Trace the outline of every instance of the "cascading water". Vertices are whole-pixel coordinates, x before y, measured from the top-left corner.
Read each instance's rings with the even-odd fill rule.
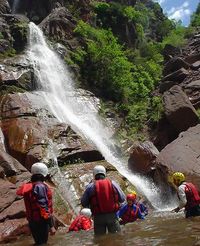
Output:
[[[13,2],[12,9],[12,13],[15,14],[17,13],[18,8],[20,0],[14,0]]]
[[[4,148],[2,149],[6,152],[5,144],[5,140],[4,135],[0,127],[0,145]]]
[[[30,31],[30,38],[29,43],[28,56],[34,68],[34,71],[37,78],[38,85],[38,89],[42,91],[47,102],[54,115],[62,122],[70,124],[73,129],[87,139],[91,143],[95,145],[105,158],[109,162],[139,190],[143,193],[155,208],[164,208],[161,198],[159,189],[153,184],[146,179],[130,173],[126,165],[126,161],[118,156],[117,152],[114,147],[115,143],[108,137],[110,136],[108,128],[104,127],[99,116],[95,113],[87,115],[87,109],[84,103],[78,100],[76,96],[76,91],[73,84],[70,73],[66,67],[66,66],[54,51],[48,47],[42,32],[34,23],[29,23]]]

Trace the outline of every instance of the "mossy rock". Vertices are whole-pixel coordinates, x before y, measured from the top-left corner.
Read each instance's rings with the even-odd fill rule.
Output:
[[[16,22],[18,23],[14,23],[11,27],[11,34],[13,38],[13,48],[18,52],[20,52],[24,50],[27,43],[28,26],[28,23],[26,22]]]
[[[9,86],[3,85],[1,86],[0,87],[0,96],[7,94],[20,92],[21,93],[25,92],[25,90],[14,85]]]

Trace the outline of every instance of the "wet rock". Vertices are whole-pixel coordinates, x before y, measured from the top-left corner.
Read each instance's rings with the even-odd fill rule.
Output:
[[[5,208],[9,206],[15,201],[17,196],[16,193],[16,186],[8,181],[3,179],[0,179],[0,188],[1,186],[0,193],[0,212],[2,212]]]
[[[23,57],[19,57],[12,60],[12,61],[8,59],[3,61],[0,66],[1,82],[0,84],[1,94],[5,94],[10,92],[20,92],[29,91],[34,89],[34,80],[32,72],[29,66],[29,65],[26,64],[22,62],[20,62],[20,58],[22,61]]]
[[[2,128],[7,144],[8,152],[29,170],[32,164],[36,161],[42,160],[48,163],[55,158],[55,150],[51,151],[52,145],[56,151],[56,155],[61,165],[69,163],[76,163],[79,159],[82,162],[103,159],[101,155],[94,147],[89,145],[68,126],[69,125],[59,123],[58,120],[45,108],[48,108],[42,96],[38,94],[36,95],[28,93],[22,94],[10,94],[1,98],[1,106]],[[91,110],[95,108],[94,105]]]
[[[15,175],[22,172],[25,172],[26,170],[19,162],[7,153],[4,150],[0,149],[0,167],[3,169],[4,173],[7,177]]]
[[[152,169],[154,165],[154,161],[158,155],[159,153],[159,152],[155,146],[151,142],[147,141],[143,143],[141,143],[131,147],[129,160],[128,161],[128,165],[130,169],[137,172],[141,174],[146,174]]]
[[[111,179],[116,181],[121,187],[124,192],[127,193],[127,189],[128,190],[132,188],[133,190],[133,187],[128,180],[121,175],[120,175],[114,166],[105,161],[99,161],[97,162],[83,163],[75,165],[68,165],[62,168],[62,170],[64,174],[65,179],[69,182],[68,186],[69,193],[68,191],[68,196],[73,197],[71,205],[79,209],[80,209],[80,198],[82,195],[85,189],[86,185],[90,183],[93,178],[93,168],[97,165],[101,165],[105,166],[107,172],[107,176]],[[64,188],[65,191],[67,186],[67,185],[64,180],[61,181],[57,172],[56,173],[52,173],[53,177],[52,178],[54,182],[60,190]],[[65,194],[66,196],[66,191]]]
[[[0,221],[1,223],[6,220],[9,219],[14,219],[25,218],[26,214],[25,213],[25,208],[23,199],[16,201],[11,204],[12,205],[2,211],[0,214]]]
[[[164,93],[163,97],[165,112],[165,114],[170,123],[171,123],[178,132],[184,131],[188,129],[188,128],[197,124],[199,120],[195,108],[194,108],[186,95],[178,85],[174,86],[168,91]]]
[[[15,240],[17,240],[18,236],[24,234],[30,234],[30,233],[27,221],[25,218],[23,218],[21,219],[7,220],[2,223],[0,223],[0,242],[3,243],[9,242]]]
[[[0,40],[0,50],[2,57],[3,55],[3,53],[7,52],[11,49],[12,45],[12,37],[10,32],[10,28],[8,24],[3,17],[0,17],[0,31],[1,35]]]

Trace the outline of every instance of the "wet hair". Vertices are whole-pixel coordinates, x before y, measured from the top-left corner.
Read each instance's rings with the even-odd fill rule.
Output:
[[[96,175],[95,176],[95,180],[100,180],[105,179],[105,175],[101,173],[100,173]]]
[[[31,176],[31,182],[33,182],[42,181],[42,183],[45,179],[45,177],[41,174],[35,174]]]

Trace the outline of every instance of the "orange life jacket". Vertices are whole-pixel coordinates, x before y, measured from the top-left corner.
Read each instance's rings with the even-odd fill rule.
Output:
[[[102,180],[96,180],[95,183],[94,194],[91,196],[90,201],[91,209],[93,214],[110,213],[118,211],[119,207],[119,196],[117,191],[110,180],[108,179],[104,179]]]
[[[191,183],[186,183],[185,186],[185,190],[187,201],[187,203],[185,207],[186,209],[187,210],[196,206],[199,204],[200,204],[200,198],[197,188]]]
[[[91,219],[83,215],[79,215],[71,224],[69,228],[69,232],[72,231],[87,230],[93,229],[92,228],[92,223]]]
[[[44,219],[48,219],[51,213],[52,214],[53,213],[52,200],[52,192],[51,190],[45,183],[41,182],[31,182],[29,183],[23,184],[17,191],[17,195],[23,196],[26,209],[26,214],[28,222],[29,221],[39,221],[43,218]],[[47,212],[46,208],[40,206],[40,204],[39,204],[36,196],[33,192],[34,188],[36,184],[43,185],[45,186],[47,192],[48,206],[48,210]]]

